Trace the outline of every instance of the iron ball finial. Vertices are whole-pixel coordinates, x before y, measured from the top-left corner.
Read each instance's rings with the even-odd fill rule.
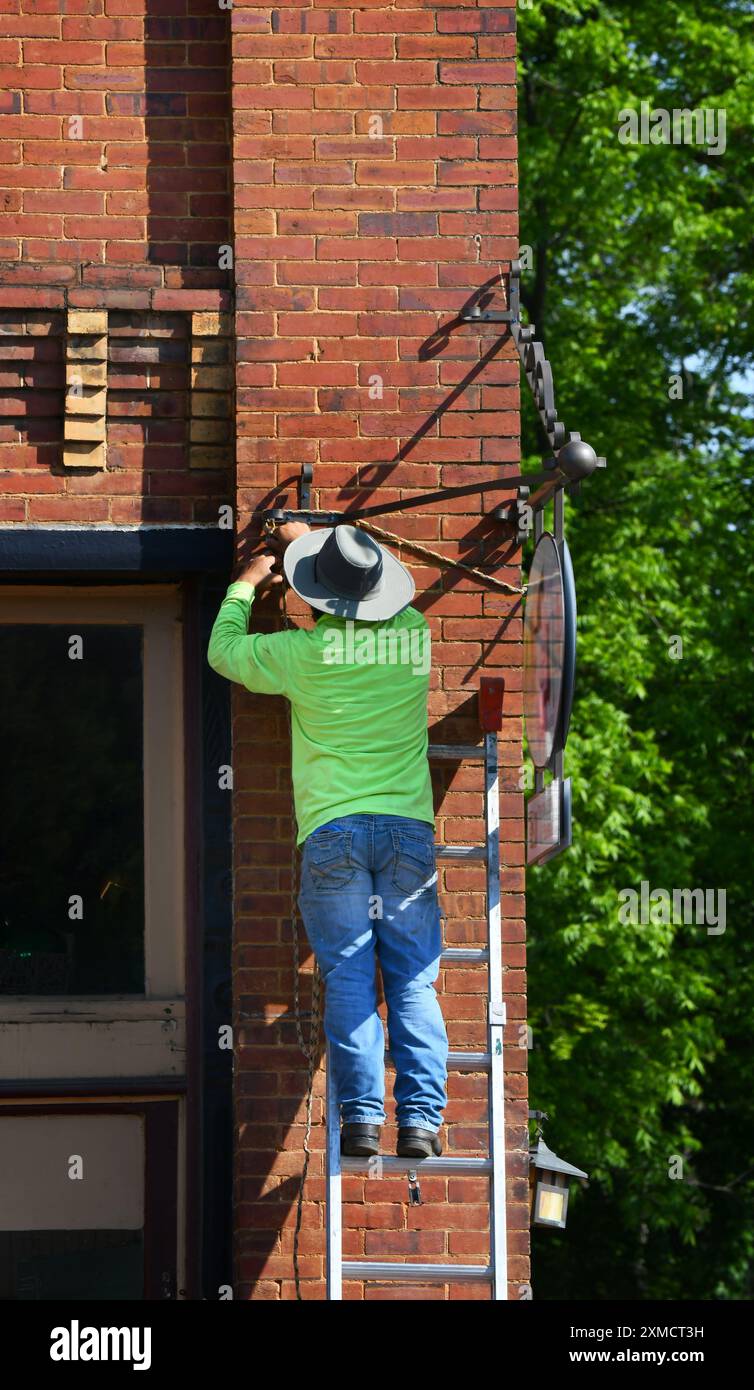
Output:
[[[570,440],[558,451],[557,458],[558,467],[572,483],[590,475],[597,466],[597,456],[595,451],[585,440]]]

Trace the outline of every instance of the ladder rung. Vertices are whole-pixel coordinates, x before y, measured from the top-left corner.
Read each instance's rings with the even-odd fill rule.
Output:
[[[489,949],[480,947],[447,947],[442,950],[441,962],[445,964],[470,963],[483,963],[489,961]]]
[[[447,1066],[449,1070],[473,1072],[489,1070],[491,1066],[491,1056],[490,1052],[463,1051],[452,1051],[448,1053]],[[394,1065],[390,1052],[386,1049],[385,1056],[385,1062],[390,1065]]]
[[[491,1066],[491,1052],[455,1052],[451,1051],[448,1055],[447,1065],[449,1070],[470,1072],[488,1070]]]
[[[428,757],[440,760],[470,760],[485,761],[486,752],[484,746],[456,744],[428,744]]]
[[[468,1156],[444,1156],[421,1159],[392,1156],[379,1157],[379,1173],[372,1171],[378,1164],[378,1157],[351,1157],[341,1156],[341,1169],[343,1173],[355,1173],[370,1172],[373,1177],[406,1173],[412,1171],[422,1174],[427,1173],[439,1176],[485,1175],[493,1172],[492,1158]]]
[[[464,844],[456,845],[436,844],[436,858],[446,860],[475,861],[487,862],[487,845]]]
[[[362,1261],[342,1261],[343,1279],[376,1280],[391,1280],[403,1283],[413,1282],[424,1283],[455,1283],[460,1282],[489,1283],[492,1278],[492,1270],[490,1266],[440,1264],[436,1265],[428,1264]]]

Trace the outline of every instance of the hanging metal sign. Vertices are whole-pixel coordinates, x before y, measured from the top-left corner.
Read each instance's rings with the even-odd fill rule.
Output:
[[[564,750],[571,713],[575,672],[576,620],[575,586],[569,551],[565,539],[559,542],[548,532],[544,532],[537,543],[529,575],[524,622],[524,644],[523,707],[529,753],[537,770],[551,769],[554,756]]]
[[[571,793],[571,778],[556,777],[547,784],[544,789],[531,797],[526,805],[527,827],[527,865],[543,864],[570,846],[572,841]]]

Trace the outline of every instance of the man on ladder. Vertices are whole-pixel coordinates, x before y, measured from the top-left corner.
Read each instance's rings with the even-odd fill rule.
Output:
[[[435,823],[428,756],[427,701],[430,665],[430,630],[425,618],[411,604],[416,589],[410,572],[387,550],[355,526],[343,524],[313,531],[301,522],[287,522],[277,530],[287,582],[315,611],[315,628],[249,635],[249,618],[255,596],[281,581],[274,554],[257,554],[228,589],[212,631],[207,658],[215,671],[257,693],[285,695],[291,705],[292,767],[298,844],[303,846],[299,903],[306,931],[326,987],[325,1030],[341,1119],[341,1153],[364,1159],[379,1153],[384,1111],[385,1043],[377,1006],[375,963],[379,959],[387,1007],[398,1129],[397,1156],[422,1160],[443,1153],[438,1135],[446,1102],[448,1040],[435,988],[442,950],[434,834]]]

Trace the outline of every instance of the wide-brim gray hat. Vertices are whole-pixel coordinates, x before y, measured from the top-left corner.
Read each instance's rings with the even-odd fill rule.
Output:
[[[295,592],[312,606],[326,613],[353,619],[368,620],[383,620],[393,616],[409,605],[415,593],[414,579],[408,569],[387,550],[361,530],[351,525],[341,524],[335,527],[319,528],[303,534],[290,543],[284,553],[283,561],[286,578]]]

